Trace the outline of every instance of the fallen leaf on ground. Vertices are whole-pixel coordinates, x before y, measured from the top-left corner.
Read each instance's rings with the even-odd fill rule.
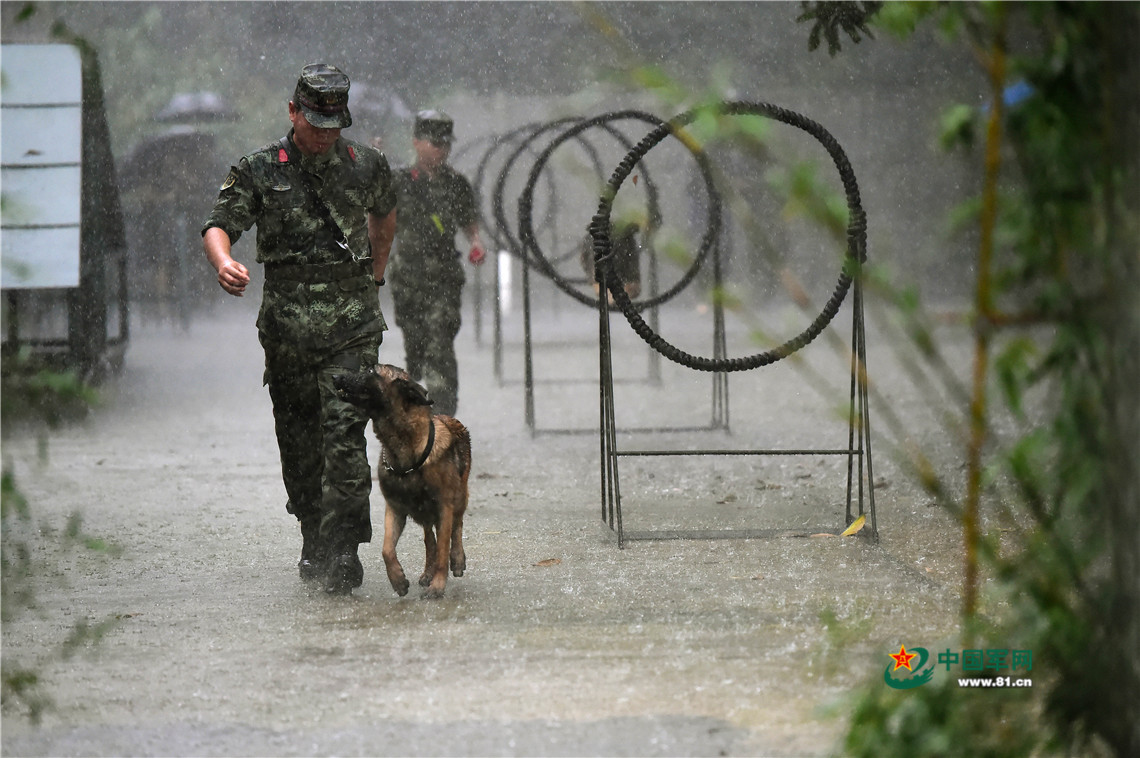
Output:
[[[857,533],[865,526],[866,520],[866,516],[862,515],[855,520],[840,536],[851,536]]]

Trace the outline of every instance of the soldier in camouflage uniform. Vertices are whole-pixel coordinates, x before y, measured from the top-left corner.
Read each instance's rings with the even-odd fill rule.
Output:
[[[223,289],[240,297],[251,278],[245,266],[231,258],[231,245],[256,222],[257,261],[265,266],[265,284],[257,325],[265,356],[264,381],[270,392],[289,512],[299,519],[303,540],[299,572],[305,580],[322,580],[328,592],[346,594],[362,583],[363,572],[356,545],[371,540],[369,505],[371,472],[366,453],[366,418],[361,410],[337,397],[331,377],[376,364],[385,325],[378,298],[394,233],[396,199],[388,162],[377,149],[340,138],[340,130],[352,124],[348,104],[349,78],[327,63],[304,66],[288,109],[293,128],[286,137],[242,158],[224,179],[216,204],[203,227],[204,249]]]
[[[444,113],[429,110],[417,113],[412,139],[416,155],[416,164],[396,171],[400,216],[388,279],[392,286],[395,319],[404,336],[406,361],[405,367],[409,374],[426,385],[437,413],[455,415],[458,396],[458,370],[454,342],[461,325],[461,293],[465,278],[455,243],[456,233],[462,229],[471,246],[468,258],[476,266],[486,259],[479,233],[474,194],[470,182],[446,163],[453,137],[453,121]]]

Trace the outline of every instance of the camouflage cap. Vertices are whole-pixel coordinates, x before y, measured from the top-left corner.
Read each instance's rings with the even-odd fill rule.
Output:
[[[294,104],[301,109],[306,120],[313,126],[319,128],[344,128],[351,125],[352,120],[348,105],[350,82],[348,76],[334,66],[322,63],[308,64],[303,68],[295,89],[293,100]]]
[[[435,110],[423,110],[416,114],[413,130],[413,137],[417,139],[425,139],[438,144],[450,144],[453,140],[453,120],[445,113]]]

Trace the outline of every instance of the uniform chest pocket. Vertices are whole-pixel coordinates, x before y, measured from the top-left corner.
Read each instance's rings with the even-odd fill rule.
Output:
[[[353,184],[349,184],[344,187],[343,194],[344,201],[350,206],[362,208],[368,208],[371,204],[371,199],[367,188]]]
[[[274,210],[281,211],[299,208],[305,204],[305,195],[297,186],[284,182],[279,182],[266,189],[263,195],[265,208]]]

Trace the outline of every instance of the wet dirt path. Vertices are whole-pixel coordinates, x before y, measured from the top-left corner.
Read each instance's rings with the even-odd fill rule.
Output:
[[[3,446],[38,520],[61,527],[70,512],[81,512],[85,529],[122,547],[121,557],[43,548],[46,570],[35,579],[38,608],[3,626],[4,663],[40,660],[80,621],[118,620],[102,641],[41,669],[54,704],[37,728],[9,703],[2,712],[4,755],[825,755],[835,751],[845,725],[849,688],[876,675],[900,643],[933,645],[953,635],[957,602],[957,535],[952,523],[900,475],[884,453],[876,461],[879,543],[859,538],[780,536],[764,539],[641,541],[622,550],[599,518],[598,438],[591,434],[530,436],[524,422],[517,349],[508,355],[509,382],[494,380],[491,349],[461,334],[461,418],[473,432],[474,470],[466,533],[468,575],[449,581],[445,599],[398,598],[386,582],[379,546],[383,507],[373,493],[374,543],[361,547],[365,584],[349,598],[328,597],[296,578],[300,531],[284,510],[268,397],[260,383],[260,353],[250,315],[197,322],[188,334],[164,327],[136,328],[124,374],[105,388],[105,402],[84,421],[50,434],[48,463],[38,463],[32,435],[8,438]],[[636,467],[623,474],[627,525],[782,527],[802,535],[842,526],[843,472],[839,462],[735,461]],[[790,444],[836,422],[830,411],[815,411],[794,370],[732,388],[733,447],[750,444],[753,427]],[[666,370],[661,390],[630,390],[621,412],[650,414],[669,402],[699,408],[708,383]],[[596,424],[597,390],[549,387],[539,399],[538,410],[548,424]],[[903,408],[918,403],[886,364],[884,386]],[[419,564],[423,545],[411,528],[399,548],[406,567]],[[916,434],[938,450],[947,445],[935,420],[916,421]],[[567,347],[575,367],[597,365],[589,345]],[[381,358],[400,364],[399,337],[391,335]],[[635,374],[645,353],[621,353]]]

